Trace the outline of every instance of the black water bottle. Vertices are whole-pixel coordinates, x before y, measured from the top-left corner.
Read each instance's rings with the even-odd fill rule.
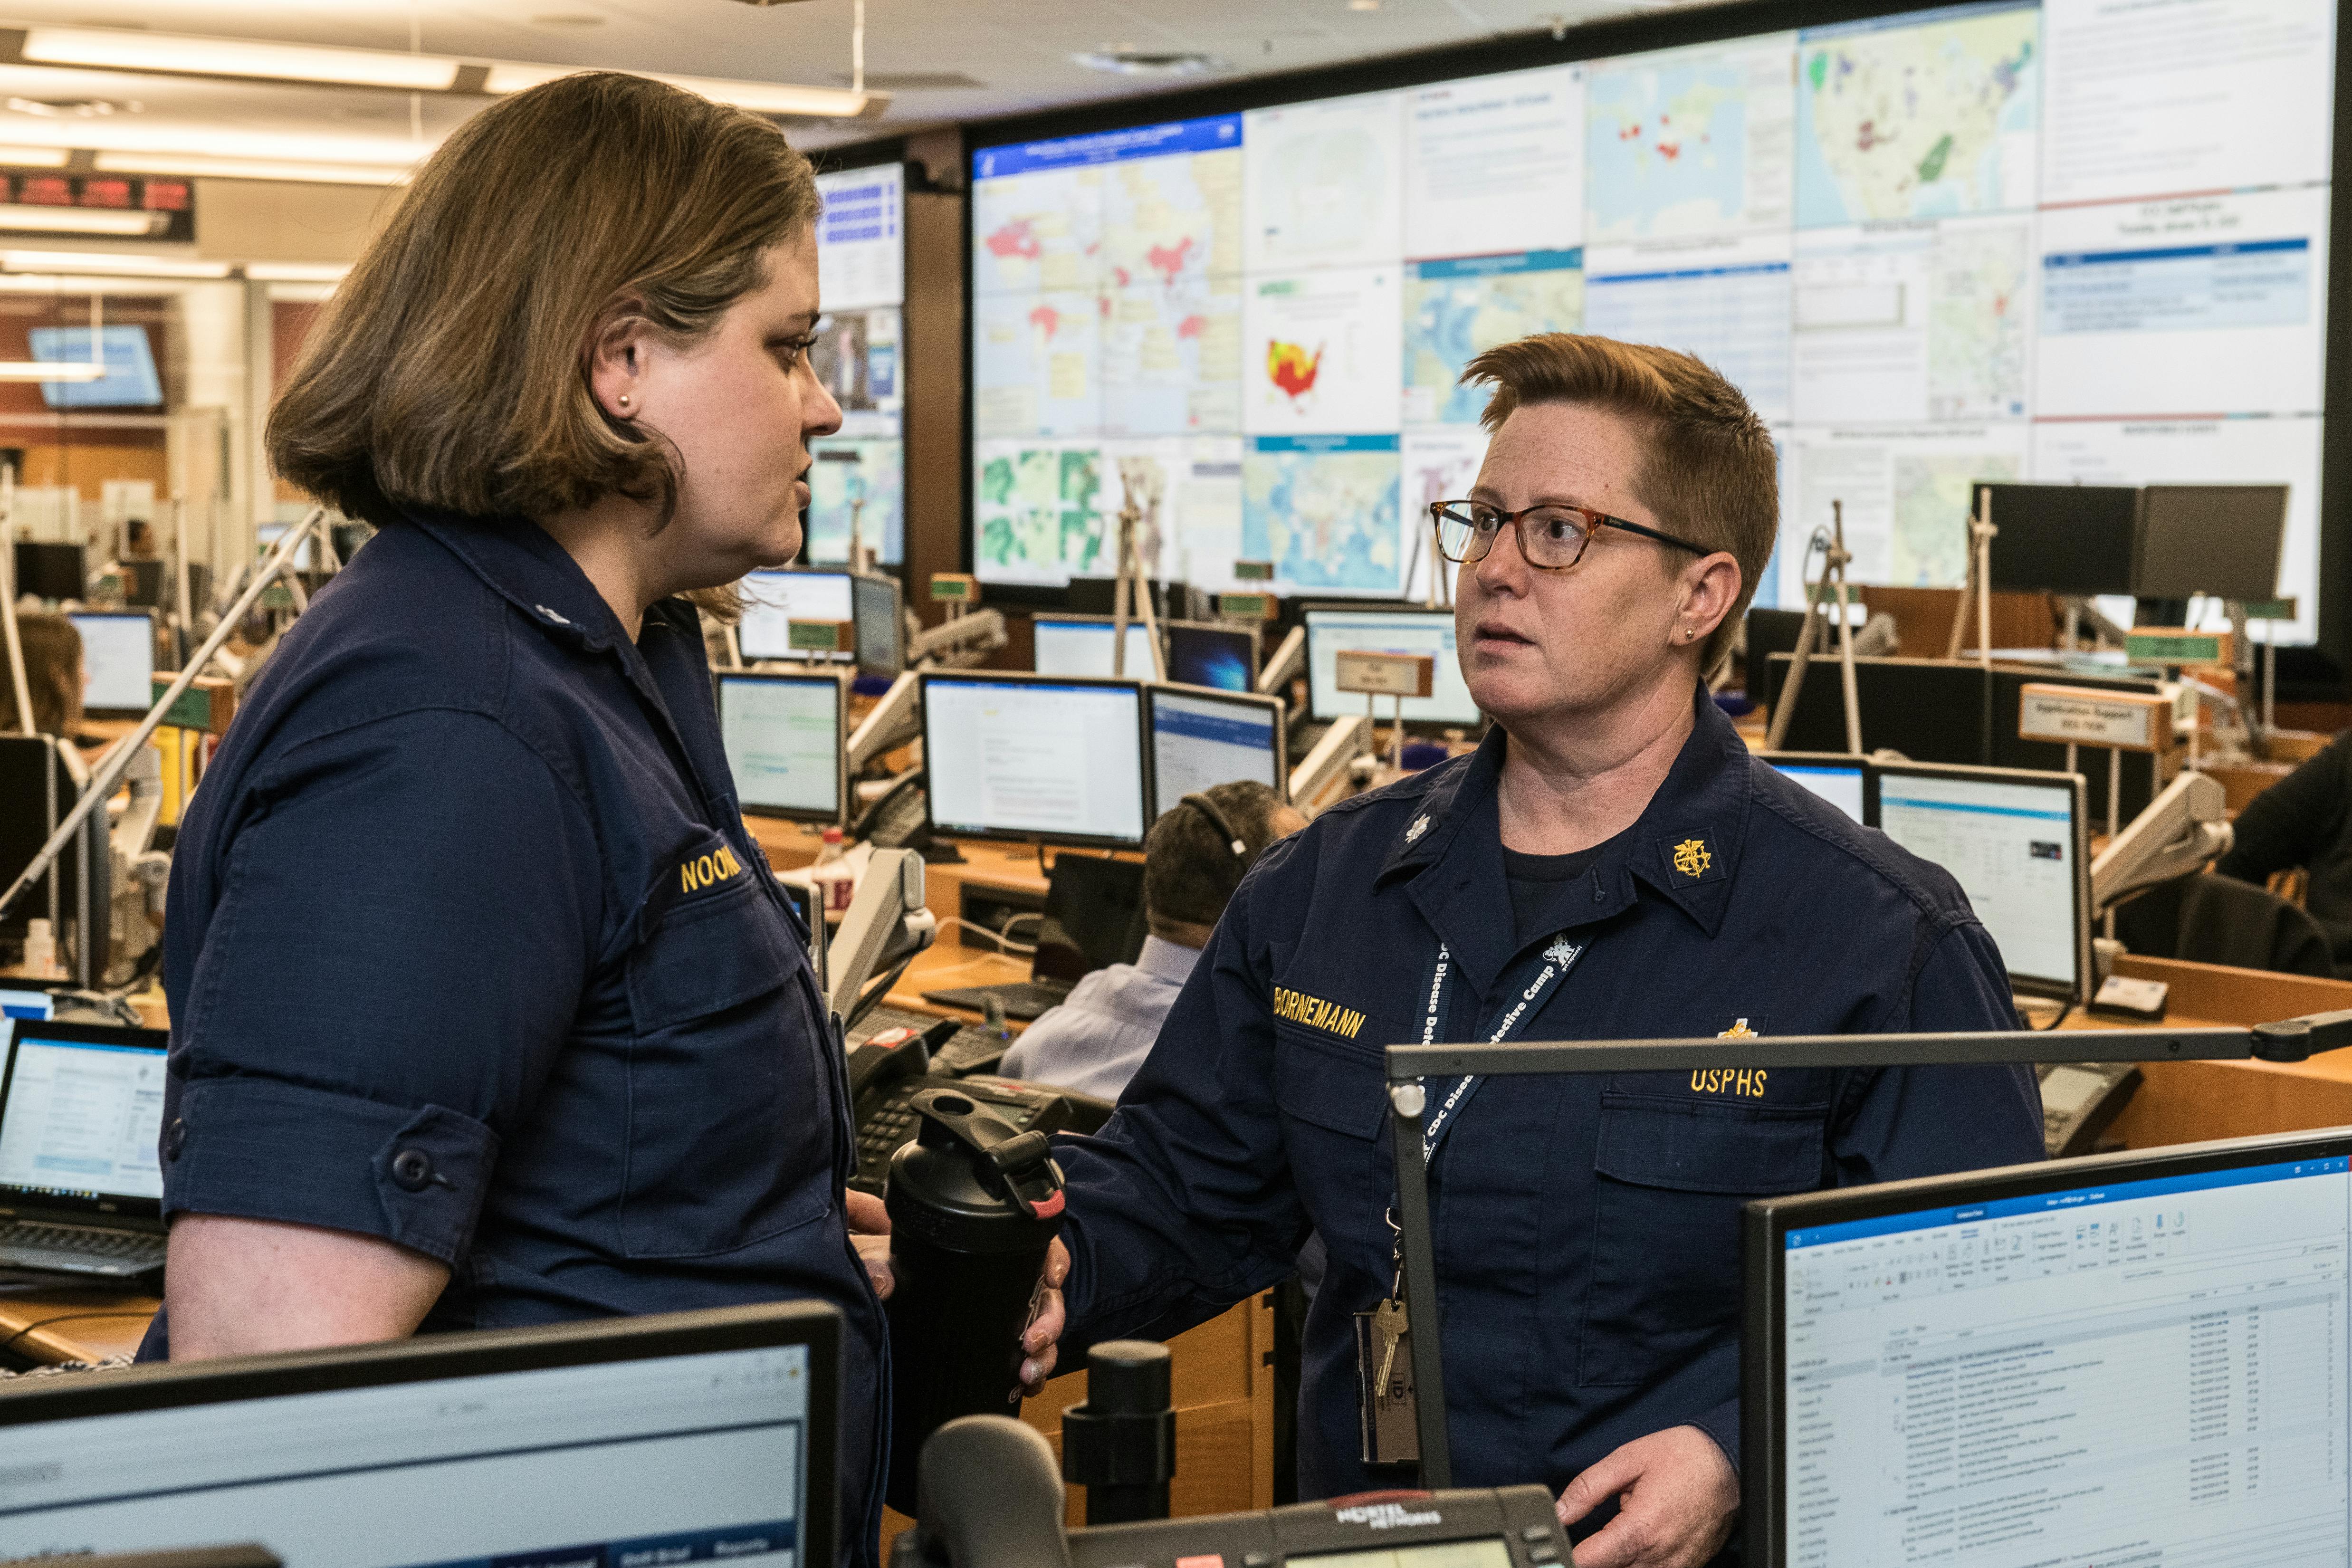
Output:
[[[1013,1415],[1023,1334],[1034,1308],[1047,1248],[1057,1231],[1064,1202],[1063,1179],[1044,1133],[1024,1131],[995,1109],[948,1088],[916,1095],[917,1137],[892,1159],[887,1196],[895,1289],[887,1305],[893,1367],[891,1464],[885,1499],[897,1510],[912,1513],[917,1501],[918,1461],[924,1442],[947,1421],[975,1414]]]

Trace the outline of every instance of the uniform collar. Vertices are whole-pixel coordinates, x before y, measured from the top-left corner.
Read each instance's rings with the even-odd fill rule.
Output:
[[[1664,896],[1711,938],[1722,924],[1745,834],[1751,791],[1748,747],[1703,687],[1695,689],[1696,723],[1664,783],[1634,825],[1609,846],[1590,874],[1591,923],[1612,918],[1637,901],[1637,879]],[[1496,783],[1509,738],[1496,725],[1468,761],[1447,767],[1431,784],[1391,845],[1379,880],[1411,876],[1408,895],[1445,942],[1471,984],[1488,991],[1518,954],[1500,847]]]
[[[592,654],[614,653],[636,692],[667,722],[667,707],[641,651],[574,559],[551,536],[527,518],[482,519],[423,509],[410,509],[407,518],[450,551],[548,637]],[[670,600],[648,609],[647,623],[665,617]]]

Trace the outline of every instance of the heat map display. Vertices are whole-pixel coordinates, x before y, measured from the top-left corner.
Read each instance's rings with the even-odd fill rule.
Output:
[[[1077,137],[978,149],[972,165],[977,574],[1043,584],[1110,573],[1104,540],[1128,494],[1119,472],[1150,473],[1150,555],[1171,578],[1231,589],[1234,560],[1271,563],[1280,594],[1391,597],[1422,592],[1431,565],[1425,505],[1468,489],[1484,453],[1483,393],[1458,384],[1464,364],[1487,346],[1547,330],[1594,331],[1693,352],[1737,383],[1772,428],[1782,463],[1782,540],[1757,602],[1797,601],[1808,538],[1841,502],[1859,581],[1955,587],[1965,574],[1965,510],[1973,479],[2287,483],[2292,499],[2280,587],[2302,610],[2282,641],[2315,636],[2336,9],[2325,0],[1997,0]]]
[[[845,170],[816,177],[823,207],[817,227],[821,301],[825,312],[810,354],[812,367],[844,411],[840,433],[812,442],[811,501],[804,521],[803,562],[842,565],[850,562],[853,536],[885,564],[898,564],[904,557],[904,474],[901,310],[904,301],[905,199],[902,167],[895,163]]]

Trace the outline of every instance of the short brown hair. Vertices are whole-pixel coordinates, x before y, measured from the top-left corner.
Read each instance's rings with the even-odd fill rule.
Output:
[[[65,615],[26,614],[16,617],[36,732],[68,738],[80,731],[83,720],[83,645],[78,629]],[[20,731],[12,681],[0,675],[0,731]]]
[[[1740,596],[1702,649],[1701,673],[1712,671],[1727,651],[1772,553],[1778,530],[1778,461],[1769,430],[1737,388],[1714,369],[1686,353],[1590,335],[1546,332],[1499,345],[1472,358],[1460,378],[1464,384],[1490,383],[1495,387],[1481,421],[1491,435],[1523,404],[1580,403],[1615,413],[1645,427],[1649,455],[1632,487],[1667,532],[1735,557],[1742,577]]]
[[[587,505],[613,490],[673,509],[678,479],[658,437],[606,416],[589,391],[586,359],[591,331],[618,301],[679,342],[699,336],[739,298],[764,285],[763,254],[812,225],[820,205],[810,163],[768,120],[638,76],[597,71],[567,77],[500,100],[471,118],[435,153],[321,314],[267,422],[266,451],[279,476],[351,515],[382,524],[406,504],[480,516],[543,516]]]
[[[1169,937],[1171,925],[1214,928],[1240,879],[1236,860],[1227,841],[1203,812],[1181,804],[1160,814],[1147,836],[1144,888],[1148,927],[1156,934]],[[1241,837],[1247,857],[1252,858],[1276,837],[1273,819],[1283,805],[1281,796],[1261,781],[1241,781],[1219,784],[1202,792]]]

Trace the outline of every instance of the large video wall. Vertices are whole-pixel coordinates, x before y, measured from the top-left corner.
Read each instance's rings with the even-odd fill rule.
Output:
[[[1454,381],[1482,347],[1538,331],[1587,331],[1691,351],[1734,379],[1774,429],[1782,451],[1782,542],[1758,602],[1797,601],[1806,539],[1841,500],[1859,582],[1954,587],[1962,580],[1969,481],[2001,478],[2099,483],[2265,481],[2293,486],[2282,591],[2302,601],[2294,641],[2315,635],[2335,17],[2329,0],[2056,0],[1976,5],[977,151],[972,155],[973,563],[983,580],[1045,585],[1111,574],[1117,513],[1131,496],[1160,576],[1230,587],[1234,561],[1272,562],[1280,593],[1390,597],[1420,592],[1430,564],[1424,503],[1465,492],[1484,452],[1479,398]]]
[[[904,554],[903,326],[905,203],[903,165],[887,163],[818,175],[817,182],[824,206],[818,226],[819,292],[825,315],[812,353],[813,366],[843,407],[842,430],[813,443],[812,495],[802,559],[815,564],[847,564],[853,527],[883,564],[898,565]]]

